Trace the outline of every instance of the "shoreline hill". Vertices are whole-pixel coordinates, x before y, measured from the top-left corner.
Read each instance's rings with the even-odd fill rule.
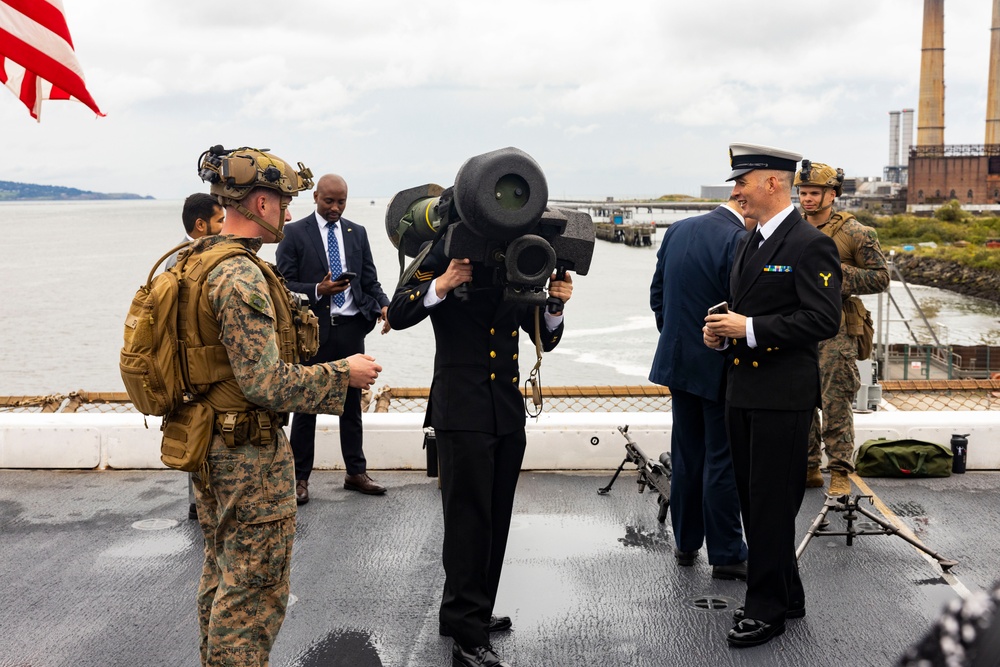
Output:
[[[102,193],[77,189],[68,187],[32,184],[0,180],[0,202],[13,201],[57,201],[80,200],[151,200],[155,197],[128,193]]]

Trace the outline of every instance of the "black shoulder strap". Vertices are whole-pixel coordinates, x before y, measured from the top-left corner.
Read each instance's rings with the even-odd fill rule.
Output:
[[[434,247],[434,242],[427,242],[417,255],[401,274],[396,289],[398,289],[409,282]]]

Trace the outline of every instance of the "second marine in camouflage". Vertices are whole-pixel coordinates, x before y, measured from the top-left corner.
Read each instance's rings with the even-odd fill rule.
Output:
[[[822,421],[818,412],[814,417],[810,437],[806,486],[821,487],[824,483],[820,471],[821,445],[825,445],[831,477],[828,494],[833,497],[849,494],[851,490],[848,474],[853,471],[852,457],[855,440],[852,403],[860,387],[860,378],[856,362],[858,358],[858,333],[864,334],[861,323],[867,312],[857,295],[883,292],[889,284],[889,273],[875,230],[862,224],[850,213],[833,211],[833,202],[842,192],[844,172],[824,164],[803,160],[802,168],[796,175],[794,184],[798,189],[800,204],[807,221],[834,240],[839,252],[843,275],[841,295],[844,302],[839,333],[833,338],[819,342],[819,359],[822,399]]]

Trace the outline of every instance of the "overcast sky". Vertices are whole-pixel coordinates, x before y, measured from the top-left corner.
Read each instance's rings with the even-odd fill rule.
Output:
[[[848,176],[880,175],[888,160],[888,111],[918,107],[922,6],[921,0],[874,0],[822,3],[782,0],[758,2],[647,0],[365,1],[215,2],[180,0],[62,0],[89,90],[107,117],[98,119],[80,103],[46,102],[38,125],[11,92],[0,89],[0,125],[5,152],[0,179],[175,198],[205,189],[195,172],[198,155],[213,144],[267,148],[291,162],[302,161],[316,173],[337,172],[347,177],[352,196],[376,197],[428,182],[450,185],[466,157],[513,145],[531,154],[545,171],[551,196],[658,196],[670,193],[699,195],[699,185],[722,183],[728,173],[727,144],[736,141],[777,145],[844,168]],[[947,0],[945,8],[946,143],[983,143],[991,13],[991,0]]]

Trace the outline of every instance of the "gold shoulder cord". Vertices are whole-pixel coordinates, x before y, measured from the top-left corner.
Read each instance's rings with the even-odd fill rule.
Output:
[[[540,337],[540,308],[536,306],[534,314],[535,334],[534,339],[535,343],[537,360],[525,383],[526,388],[530,387],[531,391],[532,402],[534,409],[529,408],[526,398],[525,405],[528,416],[535,418],[539,416],[543,409],[543,405],[540,378],[540,368],[542,360],[542,349]]]

